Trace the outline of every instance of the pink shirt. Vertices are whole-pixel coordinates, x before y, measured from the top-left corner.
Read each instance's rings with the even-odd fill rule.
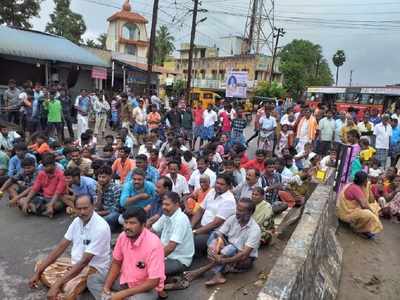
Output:
[[[160,279],[159,284],[156,288],[157,291],[162,291],[164,287],[165,275],[165,264],[164,249],[160,240],[157,236],[145,228],[135,242],[129,239],[124,232],[119,235],[113,253],[113,258],[116,260],[121,261],[122,265],[121,264],[120,284],[127,284],[129,288],[135,287],[142,284],[149,279]],[[140,262],[144,262],[144,268],[140,268],[136,265]]]
[[[196,108],[198,109],[193,110],[194,120],[196,126],[200,126],[203,125],[204,121],[203,119],[203,115],[204,109],[200,109]]]
[[[222,121],[222,130],[223,132],[227,132],[231,131],[232,127],[231,126],[231,122],[229,114],[226,112],[224,111],[220,113],[220,117]]]

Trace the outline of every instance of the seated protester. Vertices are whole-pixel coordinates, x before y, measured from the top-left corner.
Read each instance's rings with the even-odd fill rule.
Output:
[[[150,150],[149,164],[158,170],[159,170],[160,166],[159,151],[157,149],[154,149]]]
[[[148,212],[154,200],[155,194],[155,185],[151,182],[145,180],[146,173],[141,169],[135,168],[132,172],[131,180],[126,180],[122,188],[120,200],[120,208],[126,209],[130,206],[137,206],[143,208]]]
[[[70,225],[64,237],[50,254],[43,260],[37,263],[34,276],[29,280],[29,286],[36,289],[40,281],[51,289],[47,292],[47,299],[76,299],[79,295],[85,291],[87,278],[91,275],[106,276],[110,263],[110,249],[111,235],[109,226],[94,210],[93,198],[83,195],[76,200],[76,208],[79,214]],[[61,257],[72,243],[71,258]]]
[[[168,192],[163,197],[163,214],[159,220],[151,226],[151,230],[159,236],[164,247],[165,261],[165,272],[166,276],[174,276],[182,274],[186,269],[190,267],[194,253],[194,246],[193,235],[190,221],[186,214],[181,211],[180,204],[180,198],[178,194],[174,192]],[[180,284],[173,284],[168,288],[173,288]]]
[[[10,158],[8,166],[8,176],[11,177],[19,175],[23,172],[22,164],[22,160],[25,158],[30,158],[34,159],[36,166],[36,158],[34,155],[27,152],[28,150],[26,145],[24,142],[20,142],[15,145],[14,152],[15,150],[15,155]]]
[[[186,163],[189,167],[192,174],[197,168],[197,162],[196,158],[191,151],[185,151],[183,154],[181,159],[182,163]]]
[[[166,177],[170,178],[173,184],[172,191],[176,193],[181,197],[188,195],[190,193],[189,189],[188,184],[184,176],[183,176],[178,173],[179,171],[181,162],[179,161],[172,161],[168,163],[168,169],[169,173],[165,175],[167,176]]]
[[[172,148],[172,146],[171,146],[175,138],[175,134],[172,132],[167,132],[166,136],[166,140],[161,146],[159,150],[160,159],[161,158],[166,157],[167,153],[171,152]]]
[[[142,169],[146,174],[146,180],[152,182],[154,185],[157,182],[160,176],[160,175],[157,169],[152,166],[148,164],[148,160],[146,156],[147,155],[140,154],[135,157],[135,161],[136,167]]]
[[[188,196],[186,201],[184,201],[185,207],[185,213],[190,216],[193,216],[200,208],[200,206],[203,202],[207,194],[210,190],[211,189],[210,184],[210,178],[206,175],[204,174],[200,176],[200,188],[196,189]]]
[[[160,161],[159,172],[161,176],[165,176],[168,172],[168,164],[170,161],[177,160],[181,160],[181,156],[180,155],[176,150],[171,150],[173,151],[168,152],[164,160]],[[189,167],[186,163],[181,163],[179,173],[185,177],[187,181],[188,180],[192,174]]]
[[[332,168],[336,167],[337,157],[337,153],[336,149],[331,149],[329,155],[326,156],[322,158],[320,162],[320,166],[322,170],[326,171],[329,169],[327,168]]]
[[[255,205],[255,211],[252,216],[253,218],[259,226],[261,230],[261,245],[267,245],[271,242],[274,229],[274,214],[273,209],[270,203],[265,200],[265,193],[262,187],[255,187],[253,191],[251,199]]]
[[[34,181],[33,185],[27,196],[18,200],[18,204],[25,213],[30,213],[38,215],[44,215],[51,218],[57,212],[62,210],[64,206],[62,200],[62,198],[66,190],[66,185],[63,171],[56,167],[55,158],[53,154],[45,154],[42,160],[44,170],[38,172],[38,174]]]
[[[163,197],[167,192],[171,192],[173,184],[170,178],[166,177],[167,176],[163,176],[157,181],[156,186],[156,194],[155,194],[153,202],[149,211],[148,212],[148,216],[149,218],[147,222],[148,224],[145,226],[150,227],[154,223],[161,217],[163,213],[162,208],[162,201]]]
[[[97,196],[97,200],[95,204],[95,208],[96,212],[106,220],[109,225],[112,232],[117,230],[120,226],[118,222],[119,212],[119,201],[121,193],[121,189],[120,185],[115,183],[112,179],[112,170],[110,166],[102,166],[98,172],[98,182],[96,192]]]
[[[214,274],[213,278],[205,283],[208,286],[225,283],[226,279],[222,274],[229,272],[243,272],[251,269],[258,254],[258,249],[260,245],[261,231],[259,226],[252,217],[255,210],[255,205],[249,198],[240,199],[233,215],[227,218],[223,225],[212,234],[209,240],[208,247],[209,258],[210,262],[207,265],[195,270],[185,273],[185,278],[190,282],[211,269]]]
[[[103,147],[103,149],[102,154],[96,157],[97,160],[101,160],[102,161],[107,165],[112,165],[116,158],[115,157],[114,150],[112,146],[113,145],[107,145]]]
[[[234,144],[231,149],[230,154],[231,159],[235,157],[240,157],[240,166],[243,167],[249,160],[246,152],[246,148],[244,145],[240,144],[236,143],[238,144]]]
[[[89,290],[96,300],[107,299],[138,299],[154,300],[158,299],[158,292],[162,291],[164,287],[165,275],[165,258],[163,246],[159,238],[145,227],[147,218],[146,213],[141,207],[129,207],[123,214],[124,231],[118,237],[113,253],[111,266],[108,273],[100,273],[92,274],[88,279],[87,285]]]
[[[305,168],[309,168],[311,164],[309,156],[315,152],[312,152],[312,147],[311,143],[305,143],[304,148],[304,150],[298,153],[294,158],[296,162],[296,167],[300,170],[304,169]]]
[[[90,160],[93,161],[93,157],[96,157],[95,152],[86,146],[85,145],[82,149],[81,154],[82,158],[85,158]]]
[[[203,156],[197,159],[197,166],[198,164],[197,170],[194,171],[190,177],[189,181],[188,182],[190,190],[192,191],[196,189],[200,188],[200,179],[201,175],[205,174],[205,175],[209,176],[210,180],[210,187],[214,187],[216,180],[216,174],[209,167],[209,161],[207,157]]]
[[[234,157],[233,158],[233,163],[234,167],[233,174],[235,180],[235,184],[238,185],[245,181],[246,177],[246,170],[242,167],[241,166],[241,158],[238,156]]]
[[[70,150],[70,153],[71,159],[67,165],[67,169],[74,168],[79,168],[81,173],[81,175],[90,177],[93,176],[92,161],[92,160],[83,157],[81,152],[78,148],[74,148]]]
[[[254,189],[254,188],[263,186],[262,185],[262,181],[260,179],[260,173],[257,169],[251,168],[252,169],[247,169],[246,174],[246,180],[239,185],[235,187],[232,191],[234,195],[236,200],[238,200],[242,198],[251,198],[252,193]]]
[[[151,129],[149,135],[150,139],[157,150],[161,150],[160,149],[163,143],[161,139],[160,138],[160,133],[159,129]]]
[[[280,165],[281,161],[283,164],[282,169],[277,170],[280,174],[282,178],[282,183],[285,184],[296,183],[299,185],[303,184],[302,183],[297,167],[294,166],[292,156],[288,155],[282,159],[278,159],[277,161]]]
[[[139,146],[138,155],[145,155],[147,158],[148,160],[150,157],[150,152],[152,149],[156,149],[156,147],[154,146],[152,141],[149,136],[145,136],[143,139],[143,144]]]
[[[67,186],[65,195],[62,198],[62,200],[67,207],[67,214],[72,214],[76,213],[74,204],[77,198],[82,195],[87,195],[93,198],[93,202],[96,203],[97,199],[96,189],[97,187],[97,182],[93,179],[89,177],[81,175],[81,170],[77,167],[71,167],[64,172],[65,180]]]
[[[27,148],[35,154],[40,155],[47,153],[52,152],[52,151],[48,144],[48,139],[44,134],[40,133],[33,138],[34,142],[35,140],[34,144],[31,145]]]
[[[10,152],[14,149],[14,145],[21,137],[16,131],[10,130],[6,124],[0,122],[0,149],[4,150],[6,152]]]
[[[91,129],[87,129],[86,132],[82,133],[80,139],[79,141],[78,139],[78,146],[82,148],[89,148],[91,151],[96,152],[96,149],[97,139],[94,135],[92,130]]]
[[[213,187],[207,194],[198,211],[194,215],[191,221],[195,238],[195,245],[196,253],[199,254],[203,253],[207,247],[207,241],[211,233],[219,228],[225,221],[228,218],[235,213],[236,205],[236,201],[233,194],[230,190],[232,185],[232,178],[228,175],[218,175],[214,189]],[[200,221],[200,226],[197,225]]]
[[[233,160],[227,159],[225,159],[222,163],[222,167],[219,173],[220,174],[229,174],[234,177],[233,187],[235,187],[239,184],[236,183],[236,179],[234,175],[234,164]]]
[[[6,175],[8,171],[9,161],[10,160],[9,157],[5,151],[0,150],[0,181],[2,181],[1,177],[7,176]]]
[[[361,138],[359,142],[361,149],[360,153],[359,153],[361,160],[367,162],[372,158],[373,158],[376,152],[376,150],[372,147],[370,145],[369,140],[368,140],[365,138]]]
[[[264,163],[265,158],[266,160],[266,151],[263,149],[258,149],[255,154],[256,158],[252,160],[250,160],[245,164],[242,167],[246,169],[257,169],[259,173],[263,173],[265,168]]]
[[[222,159],[219,155],[215,161],[214,158],[215,153],[209,150],[210,149],[205,149],[207,150],[203,151],[203,156],[207,157],[207,158],[209,162],[209,169],[216,174],[218,174],[220,170],[220,168],[222,161]]]
[[[217,150],[224,159],[225,159],[229,158],[229,155],[232,145],[230,142],[228,134],[221,134],[219,145],[217,148]]]
[[[4,192],[7,192],[9,196],[9,205],[12,207],[17,205],[19,199],[23,198],[23,197],[27,196],[32,186],[37,175],[36,167],[36,163],[35,158],[27,157],[23,159],[21,164],[23,169],[23,172],[14,176],[8,178],[8,179],[0,189],[0,195],[2,196]]]
[[[119,178],[119,179],[122,185],[125,181],[125,179],[129,172],[133,170],[135,167],[135,161],[131,159],[128,158],[131,152],[131,148],[124,146],[118,151],[119,153],[119,158],[115,160],[112,166],[113,174],[114,178]]]
[[[382,169],[380,165],[380,163],[376,158],[372,158],[370,162],[369,163],[368,174],[372,182],[372,178],[377,178],[383,175],[384,171]]]
[[[107,135],[104,137],[105,145],[103,146],[113,146],[114,142],[114,136],[112,135]]]

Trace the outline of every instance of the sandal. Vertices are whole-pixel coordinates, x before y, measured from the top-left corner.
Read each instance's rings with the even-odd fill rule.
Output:
[[[177,282],[167,284],[164,286],[164,290],[181,290],[186,289],[190,286],[190,282],[186,279],[183,278]]]

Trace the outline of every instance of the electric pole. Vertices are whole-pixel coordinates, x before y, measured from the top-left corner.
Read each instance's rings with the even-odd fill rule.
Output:
[[[273,37],[276,38],[276,41],[273,53],[271,67],[270,75],[269,80],[270,85],[272,82],[274,72],[274,68],[277,52],[279,42],[279,38],[284,36],[285,32],[286,33],[283,28],[275,28],[273,29],[278,31],[277,34],[274,34]]]
[[[350,78],[349,85],[351,88],[353,79],[353,74],[354,70],[351,70],[350,73]]]
[[[193,65],[193,54],[195,38],[197,21],[197,16],[198,10],[199,0],[194,0],[193,16],[192,21],[191,36],[189,49],[188,68],[187,79],[186,96],[187,102],[190,106],[191,104],[191,98],[190,100],[191,90],[192,71]]]
[[[147,85],[147,91],[148,97],[151,97],[151,79],[153,67],[154,59],[154,51],[155,47],[156,31],[157,26],[158,12],[159,0],[154,0],[153,6],[152,23],[151,30],[150,43],[148,55]]]

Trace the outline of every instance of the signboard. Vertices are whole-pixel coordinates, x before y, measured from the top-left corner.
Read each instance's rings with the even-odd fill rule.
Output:
[[[226,97],[229,98],[247,98],[247,90],[248,72],[244,71],[232,71],[228,73],[226,85]]]
[[[392,95],[396,95],[396,96],[400,95],[400,88],[392,87],[372,87],[368,88],[363,88],[361,89],[361,93],[371,94],[375,94]]]
[[[107,70],[106,68],[94,67],[92,69],[91,77],[95,79],[107,80]]]
[[[346,88],[328,87],[311,87],[306,91],[309,93],[324,93],[331,94],[344,93],[346,92]]]

